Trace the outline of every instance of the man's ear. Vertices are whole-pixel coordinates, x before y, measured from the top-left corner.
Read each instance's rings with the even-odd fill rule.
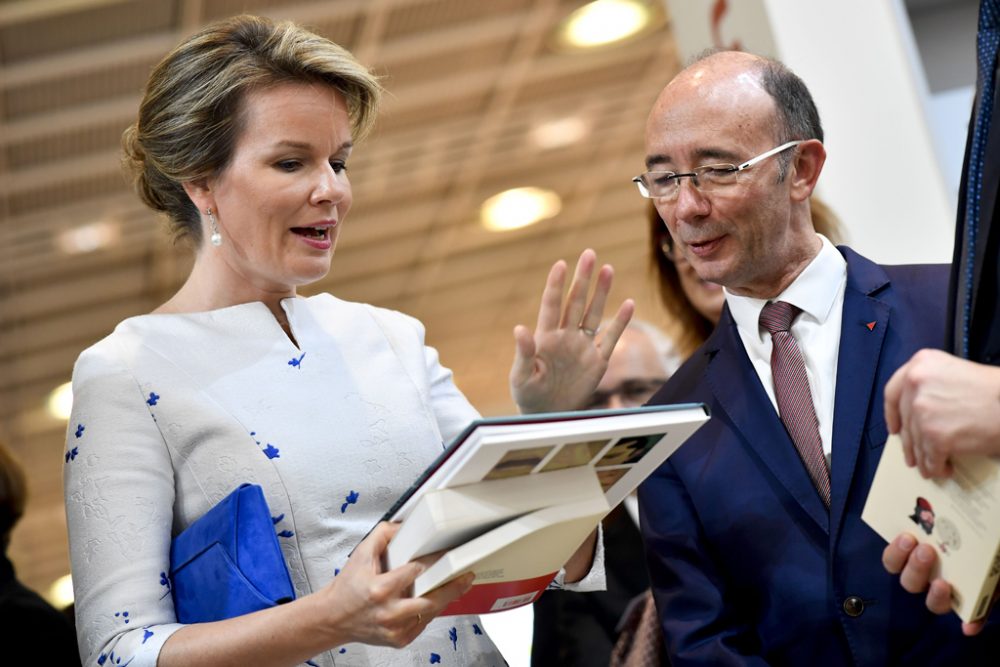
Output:
[[[816,185],[826,159],[825,146],[818,140],[812,139],[804,142],[797,147],[795,159],[790,166],[789,173],[791,195],[794,201],[805,201],[810,197]]]
[[[201,213],[215,208],[213,193],[208,176],[183,182],[182,186],[188,196]]]

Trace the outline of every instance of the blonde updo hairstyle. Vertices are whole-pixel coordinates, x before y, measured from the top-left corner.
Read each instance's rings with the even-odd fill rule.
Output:
[[[290,22],[277,22],[255,16],[243,15],[213,24],[181,43],[155,67],[147,83],[136,122],[122,136],[125,169],[131,176],[137,193],[146,205],[169,216],[174,233],[198,244],[202,236],[199,212],[181,184],[220,173],[229,163],[243,126],[242,103],[248,92],[287,82],[319,83],[331,86],[345,97],[354,140],[360,140],[371,130],[376,118],[381,89],[378,80],[345,49]]]

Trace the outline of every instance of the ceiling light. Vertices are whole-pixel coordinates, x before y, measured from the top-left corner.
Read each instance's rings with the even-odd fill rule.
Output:
[[[58,609],[64,609],[74,602],[71,574],[66,574],[55,581],[49,588],[47,597],[49,602]]]
[[[73,401],[72,390],[72,382],[66,382],[53,390],[50,394],[47,403],[47,407],[49,414],[55,418],[63,421],[68,420],[71,413]]]
[[[120,237],[120,229],[118,224],[108,221],[100,221],[82,225],[62,231],[56,238],[56,243],[60,250],[66,254],[80,254],[92,252],[109,246],[117,242]]]
[[[481,217],[483,225],[491,231],[506,231],[524,227],[557,215],[561,208],[561,200],[555,192],[535,187],[523,187],[507,190],[491,197],[484,202],[481,208]]]
[[[574,144],[586,137],[589,132],[589,125],[584,119],[578,116],[572,116],[539,124],[531,130],[531,139],[538,148],[545,150],[560,148]]]
[[[617,43],[646,31],[659,22],[655,20],[663,14],[658,5],[655,9],[648,0],[596,0],[581,7],[568,16],[560,25],[556,37],[557,44],[567,49],[587,49]]]

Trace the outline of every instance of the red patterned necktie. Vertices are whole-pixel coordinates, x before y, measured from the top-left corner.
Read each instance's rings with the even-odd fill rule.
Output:
[[[766,304],[761,313],[759,322],[772,336],[771,366],[780,417],[795,445],[813,483],[828,508],[830,504],[831,488],[830,476],[825,457],[803,357],[796,341],[789,331],[792,322],[801,310],[788,303],[779,301]]]

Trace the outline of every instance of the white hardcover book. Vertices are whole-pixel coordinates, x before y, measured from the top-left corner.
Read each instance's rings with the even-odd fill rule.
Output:
[[[391,541],[387,550],[387,566],[391,569],[425,555],[462,544],[486,532],[511,519],[554,504],[569,504],[593,499],[595,486],[598,496],[602,493],[592,470],[586,466],[553,471],[536,476],[523,476],[487,481],[454,488],[438,489],[423,495]]]

